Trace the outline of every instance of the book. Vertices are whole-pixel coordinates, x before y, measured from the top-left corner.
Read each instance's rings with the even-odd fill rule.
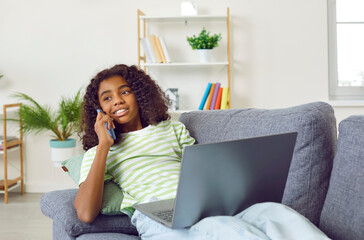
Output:
[[[7,136],[7,142],[9,142],[19,139],[17,137],[13,136]],[[4,137],[2,136],[0,136],[0,145],[3,145],[5,141],[4,142]]]
[[[224,88],[220,87],[218,91],[218,96],[217,94],[216,102],[214,108],[214,110],[216,110],[220,109],[221,101],[222,93],[222,89]]]
[[[155,36],[156,35],[152,34],[150,36],[149,34],[149,39],[154,53],[156,60],[157,63],[162,63],[162,60],[160,55],[159,52],[156,42]]]
[[[210,110],[214,110],[215,105],[217,97],[218,92],[220,87],[220,83],[218,81],[215,86],[215,87],[211,103],[210,108]]]
[[[209,92],[209,93],[207,101],[205,108],[205,110],[209,110],[210,108],[213,95],[215,87],[216,84],[214,83],[212,83],[211,88]]]
[[[203,110],[203,108],[205,104],[207,98],[210,91],[211,85],[213,84],[209,83],[208,84],[206,88],[205,92],[201,101],[200,105],[198,109],[201,110]]]
[[[172,61],[169,54],[166,44],[163,37],[159,37],[159,38],[163,52],[165,56],[166,60],[167,63],[171,63]]]
[[[223,87],[222,96],[220,109],[227,109],[228,93],[228,87]]]
[[[145,38],[148,50],[149,54],[150,52],[151,59],[151,63],[156,63],[156,58],[150,42],[149,39],[150,38]]]
[[[165,56],[162,49],[159,37],[155,36],[157,37],[155,37],[158,49],[161,56],[162,60],[163,63],[167,63]]]
[[[146,62],[148,63],[152,63],[152,59],[150,51],[147,44],[147,40],[145,38],[141,38],[140,40],[146,57]]]
[[[3,151],[5,149],[4,146],[5,145],[0,145],[0,151]],[[20,145],[14,145],[16,146],[7,147],[7,150],[11,150],[9,149],[14,148]]]

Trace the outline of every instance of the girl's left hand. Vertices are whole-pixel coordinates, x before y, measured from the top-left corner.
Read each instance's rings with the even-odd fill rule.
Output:
[[[96,121],[94,127],[95,131],[98,136],[99,141],[99,145],[103,145],[112,146],[114,143],[114,141],[107,131],[107,128],[108,129],[113,128],[114,130],[115,126],[111,117],[108,116],[108,115],[101,112],[99,112],[96,118]]]

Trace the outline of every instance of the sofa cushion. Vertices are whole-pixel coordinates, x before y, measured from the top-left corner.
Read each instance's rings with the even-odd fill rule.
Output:
[[[140,238],[136,236],[131,235],[127,235],[120,233],[94,233],[90,234],[84,234],[76,238],[76,240],[140,240]]]
[[[108,215],[124,215],[120,208],[123,200],[124,199],[124,195],[121,189],[117,184],[112,181],[108,181],[104,183],[104,185],[103,198],[101,210],[100,209],[101,214]]]
[[[54,191],[46,193],[41,197],[40,204],[42,212],[47,216],[51,218],[66,231],[68,235],[75,237],[87,233],[109,232],[129,234],[134,235],[138,234],[135,227],[131,223],[130,218],[126,215],[120,215],[110,216],[99,214],[95,220],[90,225],[79,220],[73,205],[74,199],[78,190],[79,189],[68,189],[64,190]]]
[[[100,212],[106,215],[122,215],[125,214],[121,212],[120,207],[124,197],[124,195],[121,189],[117,184],[112,181],[108,181],[104,183],[103,199],[102,206]],[[62,167],[64,171],[66,171],[76,184],[80,183],[79,182],[81,165],[83,160],[84,153],[79,155],[75,156],[66,160],[62,162]]]
[[[181,114],[180,121],[184,123],[192,136],[196,139],[197,143],[209,143],[251,137],[282,133],[287,132],[298,132],[298,134],[290,169],[282,202],[291,207],[305,216],[317,226],[319,222],[320,215],[327,191],[336,145],[336,122],[333,109],[330,105],[322,102],[317,102],[283,109],[266,110],[268,109],[241,109],[206,111],[197,111]]]
[[[52,228],[52,240],[75,240],[75,237],[68,235],[69,234],[65,231],[64,226],[57,223],[59,222],[53,221]]]
[[[342,121],[339,126],[339,133],[337,153],[334,159],[334,163],[327,195],[322,212],[320,222],[320,228],[330,237],[336,240],[342,240],[346,239],[355,240],[363,239],[364,235],[364,115],[359,116],[352,116]]]
[[[79,184],[80,174],[80,170],[84,154],[79,154],[63,161],[62,164],[62,169],[67,172],[72,179],[77,185]]]

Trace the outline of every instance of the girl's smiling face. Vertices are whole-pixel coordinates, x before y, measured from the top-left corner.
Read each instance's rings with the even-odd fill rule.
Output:
[[[101,107],[104,112],[108,115],[117,123],[121,125],[121,129],[122,133],[134,131],[142,129],[142,126],[139,113],[139,109],[138,104],[136,98],[131,89],[129,85],[125,79],[119,76],[115,76],[106,79],[101,82],[99,86],[98,95],[98,99]]]

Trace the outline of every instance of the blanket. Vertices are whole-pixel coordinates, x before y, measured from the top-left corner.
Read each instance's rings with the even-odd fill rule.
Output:
[[[138,211],[135,212],[132,218],[132,222],[136,227],[140,235],[143,240],[183,239],[200,240],[228,240],[232,239],[237,240],[305,240],[313,239],[318,240],[328,240],[329,238],[306,218],[294,210],[282,204],[268,202],[253,205],[242,212],[234,216],[217,216],[204,218],[190,228],[186,229],[171,229],[166,227],[161,224],[154,221]]]

